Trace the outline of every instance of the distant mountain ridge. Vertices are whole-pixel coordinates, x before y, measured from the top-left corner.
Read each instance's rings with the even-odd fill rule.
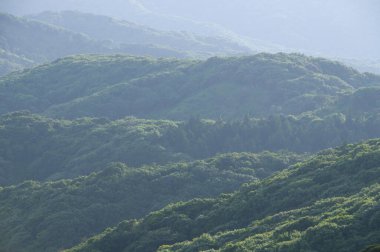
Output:
[[[144,56],[185,58],[198,57],[207,57],[215,55],[230,55],[248,53],[253,52],[248,47],[221,37],[204,37],[182,32],[162,32],[151,28],[101,16],[76,12],[64,12],[62,13],[46,13],[33,17],[34,19],[17,17],[7,14],[0,14],[0,48],[3,52],[0,56],[0,73],[4,74],[30,66],[43,63],[70,55],[94,53],[101,54],[113,54],[117,53]]]
[[[263,117],[276,114],[295,115],[334,105],[341,98],[353,93],[360,88],[380,87],[380,76],[367,73],[363,74],[338,62],[295,54],[262,54],[252,56],[223,58],[212,58],[205,61],[197,60],[158,59],[124,56],[101,56],[93,55],[68,57],[21,73],[17,73],[0,79],[0,113],[4,113],[27,109],[35,113],[42,113],[53,117],[76,118],[85,116],[115,118],[134,116],[145,118],[188,119],[192,117],[235,119],[247,115],[255,117]]]
[[[184,52],[194,52],[194,54],[210,54],[214,53],[225,54],[238,53],[249,53],[253,52],[248,47],[241,45],[234,41],[227,38],[212,36],[208,37],[186,32],[170,31],[161,31],[145,26],[123,20],[119,20],[105,16],[91,14],[72,11],[64,11],[56,13],[50,12],[44,12],[40,14],[26,16],[29,18],[68,29],[72,31],[85,34],[94,39],[102,41],[109,40],[118,44],[125,43],[125,44],[154,45],[166,48],[170,48]]]

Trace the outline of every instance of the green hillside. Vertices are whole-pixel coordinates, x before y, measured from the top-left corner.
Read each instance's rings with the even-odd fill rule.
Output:
[[[126,56],[86,56],[82,55],[62,59],[55,61],[51,64],[42,65],[33,69],[10,75],[0,79],[0,101],[2,113],[19,110],[26,109],[36,112],[40,112],[56,105],[70,103],[71,101],[86,97],[123,81],[129,81],[151,75],[172,70],[185,65],[191,64],[191,61],[181,61],[174,59],[167,59],[157,60],[149,58]]]
[[[202,60],[187,60],[116,55],[79,55],[67,57],[30,69],[10,74],[0,79],[0,187],[0,251],[56,251],[78,245],[72,251],[221,251],[358,251],[380,242],[378,224],[380,139],[358,144],[351,143],[380,137],[380,77],[369,73],[363,74],[337,62],[295,54],[278,53]],[[327,149],[303,163],[283,169],[319,150],[344,145],[336,149]]]
[[[379,114],[380,110],[380,87],[376,86],[377,87],[358,88],[354,93],[347,95],[343,96],[331,105],[317,111],[317,114],[325,114],[337,112],[348,114],[355,116],[363,116],[368,115]]]
[[[362,74],[353,69],[336,62],[294,54],[279,54],[259,54],[254,56],[230,58],[212,58],[206,61],[155,59],[125,56],[73,56],[30,70],[5,77],[0,80],[0,113],[26,109],[54,117],[75,118],[84,116],[118,118],[131,115],[143,118],[187,119],[193,117],[235,119],[246,115],[264,117],[274,114],[298,114],[334,104],[340,98],[361,88],[380,85],[380,77],[372,74]]]
[[[311,1],[215,0],[202,1],[152,0],[0,0],[0,252],[380,252],[380,61],[375,50],[380,38],[375,31],[380,20],[380,5],[373,0],[315,0]]]
[[[380,140],[371,141],[355,145],[346,145],[340,148],[323,151],[313,158],[266,179],[245,185],[235,193],[221,196],[215,199],[198,199],[183,203],[176,203],[141,219],[122,222],[117,227],[109,229],[68,251],[100,251],[104,252],[131,251],[209,251],[353,251],[359,251],[369,245],[380,242],[379,222],[380,192],[379,180]]]
[[[263,153],[259,154],[236,153],[217,156],[213,158],[189,163],[179,163],[163,166],[145,166],[141,168],[131,168],[121,164],[112,164],[101,172],[72,180],[63,180],[55,182],[39,183],[30,181],[16,186],[6,187],[0,190],[0,248],[10,251],[56,251],[60,248],[65,248],[75,245],[83,239],[97,233],[126,219],[139,218],[170,203],[201,197],[214,197],[220,194],[234,191],[243,183],[264,178],[300,160],[301,156],[290,154]]]
[[[264,119],[246,118],[242,120],[230,121],[218,121],[194,119],[184,122],[164,120],[154,120],[138,119],[131,117],[113,121],[99,118],[86,118],[75,120],[58,120],[24,112],[18,112],[0,116],[0,185],[9,185],[31,179],[36,180],[54,180],[64,178],[72,178],[103,169],[109,162],[122,162],[134,167],[152,163],[163,164],[182,160],[186,161],[210,157],[218,153],[277,151],[285,150],[299,153],[314,152],[322,149],[373,138],[380,137],[380,116],[376,114],[362,115],[355,117],[337,113],[322,117],[308,115],[299,117],[289,116],[274,116]]]
[[[125,162],[132,166],[139,166],[143,164],[160,163],[166,163],[170,161],[189,159],[164,148],[156,141],[168,128],[177,126],[175,122],[167,121],[158,121],[140,120],[133,118],[128,118],[118,121],[108,121],[104,119],[96,119],[86,118],[74,121],[56,120],[26,113],[16,113],[0,117],[0,162],[1,184],[9,185],[31,179],[40,180],[66,178],[90,173],[101,169],[111,162]]]

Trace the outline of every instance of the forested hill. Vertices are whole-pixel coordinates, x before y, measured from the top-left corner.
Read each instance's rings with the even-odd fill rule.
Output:
[[[20,17],[16,17],[8,14],[0,13],[0,48],[3,52],[0,56],[0,74],[2,75],[12,71],[54,60],[58,58],[74,54],[96,53],[101,54],[126,53],[134,55],[146,55],[166,57],[177,57],[182,58],[188,55],[184,52],[179,52],[173,49],[167,48],[161,48],[152,44],[148,45],[132,45],[114,46],[108,42],[97,40],[85,34],[66,29],[62,27]]]
[[[113,121],[105,119],[89,118],[74,120],[58,120],[24,112],[19,112],[0,116],[0,186],[13,184],[32,179],[41,181],[65,178],[71,178],[101,170],[112,162],[122,162],[134,167],[149,164],[165,164],[170,162],[191,160],[210,157],[218,153],[277,151],[285,150],[300,153],[317,151],[322,149],[373,138],[380,137],[380,115],[374,113],[353,115],[340,113],[333,113],[322,117],[307,115],[298,117],[290,116],[274,116],[264,119],[246,118],[241,120],[227,121],[218,121],[194,119],[184,122],[164,120],[154,120],[138,119],[131,117]]]
[[[0,100],[0,252],[332,252],[379,252],[380,245],[380,75],[364,71],[376,71],[380,61],[375,58],[374,28],[376,7],[372,0],[356,4],[356,0],[316,1],[290,0],[276,7],[263,0],[226,0],[190,1],[154,0],[0,0]],[[202,1],[214,7],[205,11],[199,7]],[[289,43],[275,44],[278,37],[287,38]],[[200,11],[195,16],[188,11],[194,8]],[[364,36],[354,38],[355,30]],[[346,48],[355,48],[349,54]]]
[[[371,244],[380,242],[379,226],[380,222],[380,171],[379,167],[380,157],[380,139],[356,145],[347,145],[337,149],[326,150],[310,160],[263,180],[245,185],[235,194],[223,195],[215,199],[198,199],[183,203],[174,204],[141,219],[122,222],[117,227],[107,230],[70,250],[75,252],[100,251],[104,252],[131,251],[212,251],[352,251],[359,251]]]
[[[266,152],[261,154],[243,153],[237,153],[221,155],[208,159],[185,163],[178,163],[162,166],[146,166],[139,168],[128,167],[120,163],[107,165],[101,172],[84,177],[69,180],[41,183],[29,181],[16,186],[7,187],[0,190],[0,249],[7,251],[55,251],[73,246],[85,238],[95,234],[126,219],[140,218],[154,210],[158,210],[170,203],[196,198],[215,197],[222,193],[231,192],[239,188],[242,183],[264,178],[304,158],[290,153],[272,153]]]
[[[22,17],[16,17],[9,14],[0,13],[0,76],[13,71],[54,60],[58,58],[76,54],[86,54],[90,53],[105,54],[113,54],[118,53],[141,56],[186,58],[199,57],[204,58],[216,55],[231,55],[253,53],[250,49],[227,38],[215,37],[204,37],[184,32],[167,32],[152,29],[148,27],[120,20],[116,20],[109,17],[68,11],[60,13],[45,13],[28,18]]]
[[[63,59],[29,70],[4,77],[0,81],[0,113],[26,109],[55,117],[74,118],[86,116],[114,118],[121,118],[129,115],[145,118],[187,119],[193,117],[224,119],[240,118],[246,115],[264,117],[275,114],[298,114],[333,105],[341,98],[354,92],[359,88],[365,88],[380,85],[380,76],[367,73],[363,74],[339,63],[320,58],[314,58],[296,54],[258,54],[253,56],[226,58],[214,58],[204,61],[158,59],[124,56],[74,56]]]

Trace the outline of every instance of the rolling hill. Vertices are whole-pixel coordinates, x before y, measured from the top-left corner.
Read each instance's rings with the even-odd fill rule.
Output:
[[[380,241],[379,224],[379,194],[379,157],[380,140],[371,141],[355,145],[349,145],[321,152],[317,156],[266,179],[248,184],[235,193],[212,199],[196,199],[189,202],[173,204],[159,211],[152,213],[141,219],[122,222],[116,227],[105,231],[68,251],[100,251],[105,252],[132,251],[241,251],[357,251]]]
[[[55,61],[51,63],[0,79],[0,113],[4,113],[27,109],[33,112],[61,118],[76,118],[85,116],[110,118],[114,119],[126,116],[135,116],[145,118],[188,119],[192,117],[235,119],[248,115],[256,117],[263,117],[276,114],[299,114],[312,111],[333,104],[343,96],[354,92],[360,88],[379,86],[380,76],[367,73],[362,74],[337,62],[295,54],[280,54],[258,54],[254,56],[225,58],[212,58],[204,61],[194,60],[159,59],[125,56],[74,56]]]
[[[221,155],[205,160],[201,160],[189,163],[178,163],[162,166],[146,166],[137,169],[120,164],[110,164],[100,172],[71,180],[41,183],[30,181],[15,186],[0,188],[0,249],[8,251],[55,251],[73,246],[85,238],[95,234],[126,219],[139,218],[170,203],[198,198],[214,197],[220,194],[234,191],[243,183],[264,178],[302,159],[302,155],[266,153],[257,154],[239,153]]]
[[[252,52],[249,48],[226,38],[213,36],[204,37],[184,32],[171,32],[155,30],[151,28],[125,21],[113,19],[105,16],[66,11],[61,13],[45,13],[28,17],[16,17],[9,14],[0,13],[0,70],[2,75],[17,70],[47,62],[70,55],[95,53],[100,54],[124,54],[142,56],[183,58],[200,57],[208,57],[218,55],[232,55]]]
[[[155,164],[166,164],[171,162],[186,161],[208,158],[219,153],[240,152],[287,151],[302,153],[308,152],[313,153],[322,149],[373,138],[380,137],[380,115],[375,113],[366,114],[360,114],[356,117],[339,113],[333,113],[323,117],[308,115],[299,117],[289,116],[274,116],[264,119],[246,118],[241,120],[227,121],[218,121],[194,119],[184,122],[164,120],[154,120],[138,119],[131,117],[113,121],[102,118],[84,118],[76,120],[58,120],[24,112],[16,112],[0,116],[0,186],[20,183],[26,180],[46,181],[79,176],[102,170],[111,162],[122,162],[132,167]]]
[[[170,0],[64,0],[2,0],[0,16],[0,252],[194,252],[336,252],[377,252],[380,246],[380,75],[363,71],[379,71],[378,31],[376,27],[380,5],[372,0],[303,1],[299,0],[235,0],[184,1]]]

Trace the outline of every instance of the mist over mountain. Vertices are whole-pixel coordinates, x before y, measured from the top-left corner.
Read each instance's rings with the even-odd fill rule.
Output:
[[[275,252],[379,252],[380,246],[380,19],[380,0],[118,0],[0,0],[0,252]]]
[[[40,14],[26,17],[18,17],[8,14],[0,13],[0,75],[4,75],[10,72],[50,61],[73,54],[125,54],[143,56],[180,58],[205,58],[217,55],[238,55],[254,53],[251,49],[242,43],[229,38],[210,36],[202,36],[187,32],[165,31],[157,30],[150,27],[105,16],[73,11],[65,11],[61,12],[44,12]]]
[[[185,31],[165,31],[154,29],[150,27],[124,20],[112,18],[107,16],[85,13],[74,11],[62,11],[60,12],[45,12],[35,15],[28,16],[29,18],[60,27],[76,32],[85,34],[94,39],[104,41],[111,41],[117,45],[122,44],[154,45],[179,51],[193,53],[194,56],[204,54],[204,56],[211,56],[214,54],[234,54],[252,53],[252,50],[243,44],[228,38],[213,36],[202,36]]]
[[[209,22],[218,24],[241,35],[272,42],[294,49],[299,49],[331,56],[366,58],[380,58],[380,50],[377,46],[380,42],[380,32],[377,27],[380,22],[380,2],[372,0],[357,1],[353,0],[314,0],[310,1],[294,0],[281,1],[277,0],[256,0],[252,1],[240,0],[235,1],[221,0],[212,0],[204,1],[200,0],[190,1],[161,0],[157,1],[141,0],[148,9],[167,15],[176,15],[204,22]]]
[[[217,0],[200,1],[146,0],[113,1],[109,4],[103,0],[58,1],[54,0],[5,0],[0,5],[1,10],[21,15],[26,14],[33,14],[48,10],[56,11],[65,10],[78,10],[116,17],[151,26],[155,28],[167,30],[184,30],[201,34],[216,35],[226,35],[245,40],[251,44],[253,39],[279,45],[290,50],[299,51],[333,57],[371,59],[380,59],[380,50],[377,45],[380,44],[380,32],[377,27],[380,22],[380,3],[374,0],[354,1],[355,0],[313,1],[290,0],[286,1],[272,0],[237,1]]]

